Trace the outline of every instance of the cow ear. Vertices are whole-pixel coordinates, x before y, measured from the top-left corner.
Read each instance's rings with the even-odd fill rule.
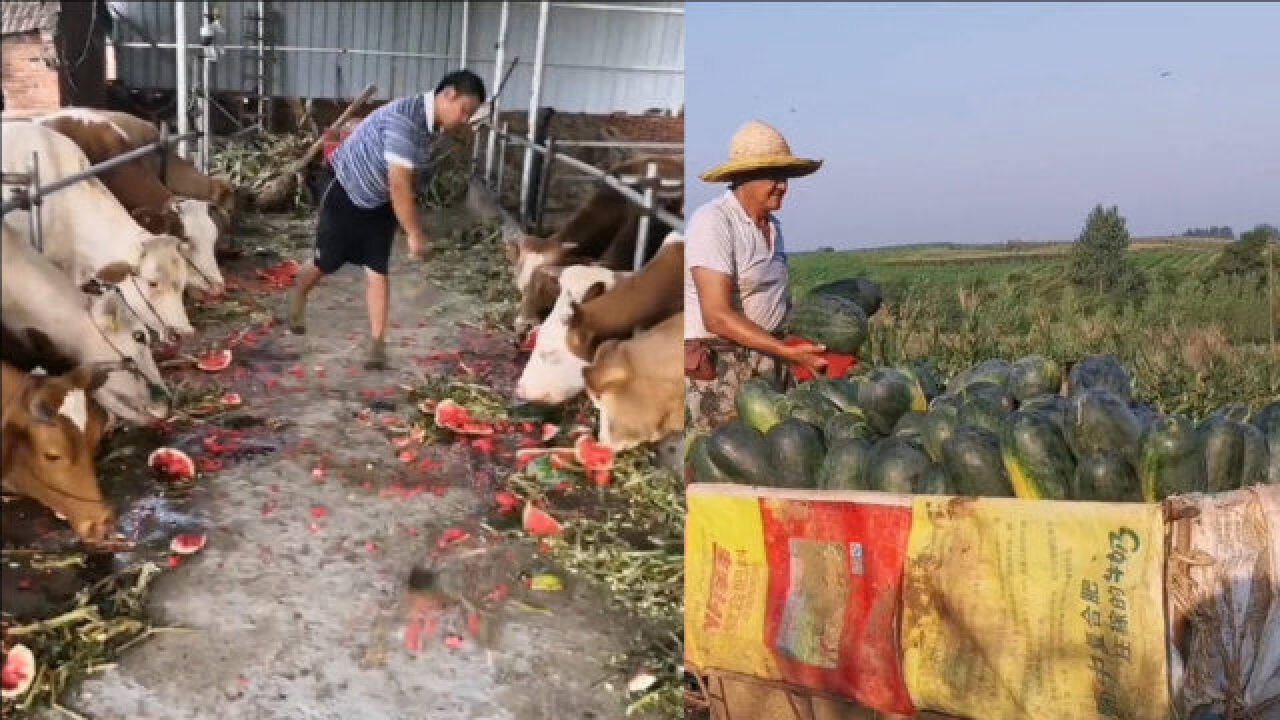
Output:
[[[584,304],[598,297],[606,292],[606,285],[602,282],[597,282],[590,285],[583,295],[581,302]]]
[[[609,387],[625,381],[630,375],[630,371],[619,355],[613,351],[620,342],[614,338],[603,342],[598,346],[594,354],[594,362],[583,369],[585,382],[594,392],[598,392]]]
[[[137,269],[125,262],[121,261],[111,263],[98,270],[95,276],[97,280],[104,283],[111,284],[117,284],[124,281],[128,276],[136,273]]]

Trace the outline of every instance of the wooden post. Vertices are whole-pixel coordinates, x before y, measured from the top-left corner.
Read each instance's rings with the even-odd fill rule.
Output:
[[[1280,242],[1280,237],[1269,238],[1267,239],[1268,257],[1268,274],[1269,310],[1270,348],[1273,368],[1276,362],[1280,362],[1280,356],[1277,352],[1277,302],[1274,261],[1274,246]],[[1273,390],[1276,383],[1273,382]]]

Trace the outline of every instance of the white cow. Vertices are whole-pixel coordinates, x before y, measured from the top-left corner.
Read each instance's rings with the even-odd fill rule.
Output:
[[[92,280],[100,269],[122,261],[135,271],[118,286],[125,302],[150,328],[173,337],[195,334],[181,301],[189,272],[182,253],[191,251],[189,244],[167,235],[153,235],[142,229],[100,180],[92,177],[48,196],[40,209],[43,250],[50,261],[80,286]],[[38,154],[41,183],[45,185],[89,168],[87,157],[74,142],[56,132],[29,122],[4,122],[3,127],[3,172],[8,173],[27,173],[33,153]],[[14,210],[3,217],[6,230],[28,242],[32,242],[28,212]]]
[[[145,229],[155,233],[172,233],[191,243],[190,253],[185,253],[194,268],[188,278],[191,288],[216,294],[224,289],[224,281],[215,257],[215,247],[219,234],[212,204],[208,201],[175,196],[143,161],[135,161],[103,174],[100,178],[116,198]],[[139,147],[112,118],[103,111],[88,108],[68,107],[34,119],[35,123],[60,133],[77,144],[91,163],[100,163]]]
[[[683,316],[681,312],[630,338],[605,340],[596,351],[593,363],[583,371],[587,392],[600,414],[599,442],[618,452],[643,444],[657,442],[683,429],[684,403]]]
[[[593,285],[603,285],[592,292],[609,289],[625,274],[601,267],[581,265],[572,265],[559,270],[560,293],[550,314],[538,330],[535,346],[517,384],[516,393],[521,400],[545,404],[560,404],[576,395],[584,389],[583,369],[586,363],[569,351],[566,342],[568,323],[573,313],[573,304],[581,302]]]
[[[105,384],[93,396],[109,412],[130,423],[142,425],[169,416],[169,394],[151,353],[146,326],[128,309],[114,291],[95,297],[81,292],[64,274],[38,253],[25,240],[5,230],[0,230],[3,250],[0,265],[4,280],[0,285],[0,310],[6,337],[6,346],[17,342],[24,347],[5,347],[5,353],[25,352],[29,356],[40,356],[40,362],[50,362],[50,355],[64,364],[83,365],[102,363],[119,365],[122,369],[111,371]],[[124,272],[123,265],[103,270],[105,276],[115,269]],[[133,371],[122,368],[131,364]]]

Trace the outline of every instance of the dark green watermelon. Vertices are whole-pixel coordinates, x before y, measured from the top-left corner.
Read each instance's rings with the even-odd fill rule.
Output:
[[[1209,416],[1206,420],[1228,419],[1243,423],[1248,421],[1250,417],[1250,408],[1248,404],[1244,403],[1231,403],[1220,408]]]
[[[824,440],[829,446],[840,440],[853,438],[864,439],[870,441],[878,438],[877,434],[870,428],[865,419],[860,413],[836,413],[829,418],[823,429]]]
[[[1147,502],[1161,501],[1169,496],[1208,491],[1205,461],[1198,432],[1193,422],[1183,415],[1171,415],[1156,420],[1144,435],[1141,458],[1138,468],[1143,500]]]
[[[686,481],[709,483],[730,483],[738,481],[721,471],[710,459],[708,449],[709,436],[700,435],[693,441],[686,462]]]
[[[791,323],[791,331],[793,335],[825,346],[829,352],[844,354],[857,354],[867,337],[868,328],[866,313],[855,301],[839,295],[817,294],[808,296],[796,304]]]
[[[824,427],[828,419],[833,415],[840,412],[840,408],[835,405],[814,388],[811,383],[803,383],[795,387],[785,396],[790,405],[790,417],[805,421],[817,427]]]
[[[867,472],[868,484],[875,490],[894,493],[909,494],[920,485],[921,479],[931,464],[927,455],[918,445],[902,438],[890,438],[880,442],[874,446],[868,464]]]
[[[960,398],[956,395],[948,393],[939,396],[930,401],[928,409],[929,413],[939,413],[947,415],[953,418],[957,418],[961,402]]]
[[[1141,449],[1141,425],[1130,409],[1126,400],[1108,390],[1096,389],[1080,392],[1072,397],[1068,408],[1066,438],[1069,445],[1077,458],[1109,452],[1117,454],[1132,464],[1137,463]]]
[[[1038,414],[1054,423],[1065,436],[1066,429],[1068,408],[1070,404],[1068,398],[1058,394],[1047,394],[1034,397],[1027,400],[1020,405],[1019,410]]]
[[[872,490],[868,481],[868,465],[872,450],[872,444],[865,439],[855,438],[844,438],[830,444],[818,474],[818,486],[823,489],[834,490]]]
[[[923,495],[949,495],[953,494],[951,481],[944,467],[934,462],[920,478],[918,483],[913,490],[914,494]]]
[[[1208,491],[1214,493],[1228,491],[1240,487],[1245,454],[1245,442],[1242,424],[1236,421],[1222,418],[1208,419],[1200,425],[1199,430],[1202,450],[1205,461]]]
[[[772,427],[784,419],[783,395],[775,391],[770,383],[762,378],[751,378],[742,385],[735,399],[738,419],[762,433],[768,432]]]
[[[1009,389],[1017,400],[1021,402],[1037,396],[1059,392],[1062,380],[1061,368],[1054,360],[1040,355],[1031,355],[1015,361],[1011,366],[1009,376]]]
[[[894,368],[883,367],[873,370],[858,382],[859,402],[871,426],[880,434],[888,436],[900,417],[908,412],[924,412],[927,407],[923,394],[915,380],[901,371]]]
[[[817,474],[827,453],[820,429],[793,417],[776,424],[765,436],[769,449],[771,462],[777,474],[774,484],[780,487],[817,488]]]
[[[828,294],[842,296],[854,301],[861,307],[867,317],[874,315],[882,305],[883,294],[879,286],[865,277],[855,277],[834,281],[814,288],[809,294]]]
[[[923,413],[910,412],[903,415],[896,424],[890,437],[901,437],[912,441],[924,446],[923,438],[927,415]]]
[[[947,386],[948,392],[953,393],[958,393],[970,385],[977,382],[987,382],[1007,388],[1009,384],[1012,367],[1008,361],[998,358],[987,360],[972,367],[956,376]]]
[[[1078,460],[1072,493],[1072,499],[1086,501],[1121,502],[1138,502],[1142,500],[1139,482],[1132,465],[1122,457],[1112,452],[1104,452],[1084,456]]]
[[[1149,405],[1136,401],[1130,401],[1129,407],[1135,418],[1138,421],[1141,432],[1144,437],[1149,430],[1161,417],[1160,413],[1155,409]]]
[[[1008,417],[1001,439],[1002,460],[1016,495],[1021,498],[1059,500],[1067,499],[1075,472],[1075,460],[1059,428],[1053,421],[1038,413],[1019,410]]]
[[[931,401],[943,393],[944,389],[935,363],[931,360],[918,360],[905,367],[901,368],[903,372],[913,377],[923,393],[926,401]]]
[[[965,426],[960,428],[943,444],[943,464],[959,495],[978,497],[1014,497],[1014,491],[1002,460],[998,437],[993,433],[981,428]]]
[[[1280,485],[1280,402],[1273,402],[1261,408],[1255,415],[1254,413],[1253,422],[1254,426],[1259,429],[1267,443],[1269,451],[1269,459],[1267,477],[1267,483]]]
[[[1091,355],[1085,357],[1072,367],[1068,379],[1068,395],[1073,396],[1091,390],[1106,390],[1118,396],[1127,402],[1132,398],[1132,378],[1116,358],[1108,355]]]
[[[820,378],[808,382],[809,387],[838,408],[842,412],[861,411],[857,404],[858,398],[857,384],[841,379]]]
[[[1004,386],[989,381],[982,380],[969,383],[963,390],[959,391],[958,395],[962,403],[966,402],[975,398],[981,398],[989,401],[998,407],[999,411],[1005,414],[1012,412],[1016,408],[1017,402],[1012,393]]]
[[[753,428],[739,421],[732,421],[718,428],[709,436],[706,444],[709,462],[733,482],[762,486],[774,485],[776,472],[771,462],[769,448],[765,436]]]
[[[942,462],[942,447],[960,425],[956,415],[936,410],[932,410],[926,414],[922,430],[921,443],[932,460],[936,463]]]
[[[985,395],[979,395],[965,400],[956,416],[956,423],[967,427],[980,428],[996,434],[1004,433],[1005,419],[1009,414],[1004,405],[990,397]]]
[[[1263,484],[1267,482],[1269,459],[1267,442],[1261,431],[1252,425],[1240,422],[1243,445],[1243,453],[1241,466],[1240,481],[1241,487]]]

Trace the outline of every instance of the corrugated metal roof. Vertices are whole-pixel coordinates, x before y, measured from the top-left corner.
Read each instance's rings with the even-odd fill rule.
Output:
[[[0,30],[4,36],[26,33],[37,30],[51,30],[54,26],[60,7],[60,2],[15,2],[11,1],[0,4],[0,11],[2,15],[0,19]]]

